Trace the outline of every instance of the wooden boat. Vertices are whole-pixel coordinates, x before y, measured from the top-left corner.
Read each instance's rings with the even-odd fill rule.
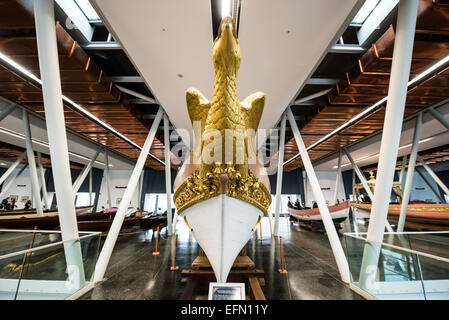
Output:
[[[167,226],[167,216],[165,215],[159,215],[151,214],[146,216],[139,219],[139,224],[141,229],[147,231],[145,230],[153,229],[153,230],[159,226],[161,228]]]
[[[322,220],[319,209],[318,208],[308,209],[302,209],[300,210],[288,207],[289,212],[292,220],[298,220],[301,222],[306,222],[317,221],[321,222]],[[348,217],[350,205],[350,200],[342,202],[336,205],[328,206],[329,211],[333,220],[334,224],[339,224],[346,220]]]
[[[433,226],[441,226],[449,228],[449,204],[443,204],[429,203],[414,201],[416,202],[410,202],[407,208],[406,223],[408,222]],[[371,210],[372,204],[360,203],[351,202],[351,206],[356,209],[355,214],[356,217],[369,218]],[[389,206],[387,219],[393,223],[397,222],[400,214],[401,204],[390,204]]]
[[[32,217],[26,216],[15,217],[7,219],[0,219],[0,229],[32,229],[35,227],[42,230],[51,230],[56,229],[59,225],[59,218],[56,210],[56,214],[48,215],[43,217],[31,216]],[[77,214],[77,222],[92,221],[104,219],[111,219],[115,213],[109,213],[97,212],[95,213],[91,213]]]

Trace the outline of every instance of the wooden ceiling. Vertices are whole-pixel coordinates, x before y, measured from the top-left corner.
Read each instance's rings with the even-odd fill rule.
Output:
[[[152,120],[144,119],[143,115],[130,101],[127,96],[119,91],[105,73],[97,66],[76,41],[75,42],[58,22],[56,25],[60,70],[63,94],[118,131],[137,144],[143,146]],[[33,16],[16,0],[5,0],[0,3],[0,51],[40,78],[35,28]],[[71,129],[132,159],[137,159],[140,151],[104,128],[73,110],[65,104],[64,111],[66,126]],[[0,64],[0,95],[42,115],[45,116],[43,103],[42,92],[39,86],[28,81],[15,72]],[[163,161],[164,157],[164,147],[160,140],[161,136],[160,131],[156,136],[150,152]],[[158,170],[163,170],[165,166],[148,156],[146,165]]]
[[[395,35],[395,30],[392,24],[381,37],[354,63],[352,68],[319,103],[318,107],[310,107],[299,105],[291,107],[295,117],[305,116],[311,118],[309,121],[297,120],[306,147],[312,144],[378,101],[387,96]],[[420,0],[412,60],[410,78],[414,77],[449,54],[449,1]],[[383,122],[386,108],[382,107],[372,114],[362,119],[318,146],[309,152],[311,160],[317,160],[333,152],[383,128]],[[449,67],[432,76],[408,91],[404,117],[407,117],[448,97],[449,97]],[[299,153],[293,137],[289,135],[286,142],[285,161]],[[284,166],[284,171],[290,171],[302,166],[301,158],[299,157]]]
[[[329,54],[318,68],[316,74],[332,70],[338,66],[346,71],[339,81],[326,96],[315,105],[293,105],[292,109],[306,146],[310,145],[387,95],[395,34],[394,24],[363,54],[355,57],[344,54]],[[137,144],[142,146],[152,122],[147,112],[117,89],[104,70],[111,72],[107,66],[100,63],[99,56],[94,52],[86,53],[77,42],[73,40],[60,24],[56,24],[62,87],[64,94]],[[449,1],[420,0],[411,71],[411,78],[415,76],[442,58],[449,54]],[[22,6],[23,1],[5,0],[0,2],[0,52],[4,53],[39,77],[39,70],[34,20],[33,15]],[[359,121],[310,151],[311,160],[318,160],[339,149],[382,129],[385,110],[383,106],[372,114]],[[29,109],[45,116],[41,89],[0,63],[0,95],[18,103]],[[64,106],[66,126],[71,129],[132,159],[136,159],[141,152],[97,124],[66,106]],[[441,71],[409,90],[404,117],[409,116],[437,102],[449,97],[449,68]],[[163,131],[158,130],[150,152],[164,162]],[[299,153],[292,134],[290,129],[286,132],[285,161]],[[290,171],[302,166],[301,158],[299,157],[284,166],[284,171]],[[163,170],[164,166],[148,156],[146,165],[158,170]],[[323,89],[318,86],[314,87],[306,86],[297,98]],[[154,107],[149,113],[155,113],[158,107]],[[336,56],[338,63],[331,63]]]

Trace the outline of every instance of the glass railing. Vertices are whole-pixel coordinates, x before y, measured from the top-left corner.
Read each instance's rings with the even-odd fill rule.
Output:
[[[366,233],[348,233],[344,234],[346,254],[350,270],[352,286],[377,299],[417,299],[421,300],[438,299],[449,299],[449,232],[405,232],[403,233],[385,233],[383,241],[379,243],[366,240]]]
[[[92,281],[99,252],[101,233],[95,232],[79,232],[79,239],[62,241],[61,233],[57,231],[0,230],[0,281],[0,300],[31,300],[44,299],[48,300],[65,299],[72,297],[77,293],[82,292],[92,285]]]

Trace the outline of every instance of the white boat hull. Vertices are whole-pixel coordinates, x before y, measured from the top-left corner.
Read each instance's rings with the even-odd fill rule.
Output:
[[[193,235],[205,253],[213,269],[218,282],[225,282],[228,276],[232,266],[241,249],[245,246],[263,215],[262,211],[256,207],[244,201],[223,194],[216,197],[203,201],[184,210],[181,214],[187,224],[191,229]]]

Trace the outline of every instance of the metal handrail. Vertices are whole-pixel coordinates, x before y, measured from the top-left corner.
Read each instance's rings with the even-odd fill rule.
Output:
[[[87,235],[73,239],[65,240],[37,247],[31,249],[27,249],[16,252],[11,253],[1,256],[0,255],[0,260],[10,258],[16,256],[25,254],[33,252],[52,247],[71,242],[78,241],[79,241],[86,238],[92,237],[96,235],[101,236],[101,232],[92,232],[92,234]]]
[[[358,235],[363,234],[368,234],[366,233],[346,233],[343,235],[346,235],[350,237],[362,240],[366,242],[371,243],[378,244],[396,249],[410,253],[419,255],[434,259],[440,261],[446,262],[449,263],[449,259],[430,254],[423,252],[394,245],[382,242],[372,241],[366,239]],[[449,232],[442,231],[438,232],[413,232],[395,233],[397,232],[389,233],[384,233],[387,234],[393,234],[397,235],[410,234],[418,234],[418,233],[422,234],[427,233],[427,234],[436,233],[449,233]]]

